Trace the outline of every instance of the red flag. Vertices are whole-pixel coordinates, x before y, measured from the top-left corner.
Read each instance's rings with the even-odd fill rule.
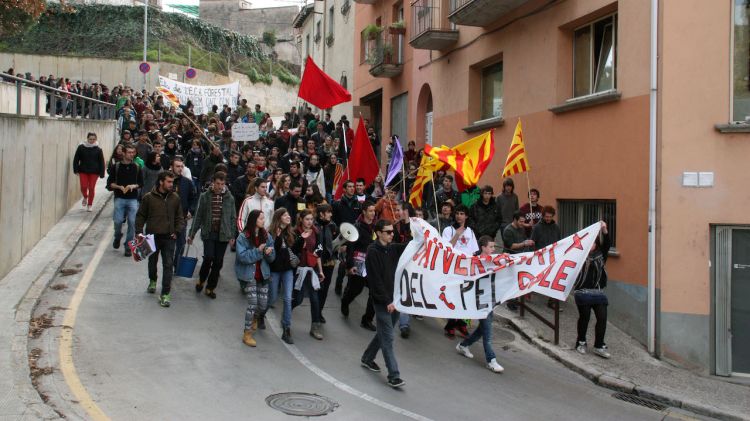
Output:
[[[342,179],[337,188],[334,197],[337,201],[342,196],[344,182],[348,180],[355,181],[359,178],[363,178],[367,187],[374,181],[379,171],[378,163],[368,136],[364,127],[363,121],[360,117],[357,129],[355,134],[347,169],[345,169]]]
[[[351,101],[351,94],[338,83],[320,69],[314,62],[311,57],[307,56],[304,73],[299,87],[298,96],[321,109],[328,109],[338,104]]]

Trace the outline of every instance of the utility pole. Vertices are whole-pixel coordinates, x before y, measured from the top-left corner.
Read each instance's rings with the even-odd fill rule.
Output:
[[[148,0],[144,0],[144,33],[143,56],[143,62],[147,62],[147,37],[148,37],[147,33],[148,17]],[[143,89],[146,89],[147,74],[144,72],[143,81]]]

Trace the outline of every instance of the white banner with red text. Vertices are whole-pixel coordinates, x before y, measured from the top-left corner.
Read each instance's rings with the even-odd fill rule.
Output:
[[[407,246],[398,263],[395,276],[394,302],[398,311],[409,314],[433,317],[465,319],[484,319],[496,304],[533,292],[560,300],[566,300],[572,289],[579,273],[599,233],[601,223],[596,223],[556,243],[533,252],[514,254],[494,254],[486,256],[470,256],[454,253],[451,244],[443,241],[437,230],[422,219],[412,218],[411,224],[413,239]]]

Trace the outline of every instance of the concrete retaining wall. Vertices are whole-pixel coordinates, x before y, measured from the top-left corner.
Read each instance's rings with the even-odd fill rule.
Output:
[[[141,90],[144,85],[144,75],[138,71],[139,61],[20,54],[0,53],[0,68],[5,69],[12,67],[17,72],[30,72],[37,78],[42,75],[68,78],[74,81],[80,80],[85,83],[102,82],[111,88],[121,83]],[[275,76],[273,85],[253,84],[247,76],[233,72],[228,76],[198,70],[195,79],[183,80],[183,76],[188,67],[169,63],[157,62],[151,64],[151,70],[145,77],[146,89],[153,90],[158,84],[158,75],[169,77],[170,73],[177,75],[176,80],[198,85],[218,85],[239,81],[241,97],[248,99],[249,104],[261,103],[264,110],[272,115],[282,115],[297,103],[297,87],[283,84]]]
[[[17,89],[16,85],[7,83],[0,83],[0,113],[4,113],[15,114],[17,110]],[[35,115],[35,107],[34,103],[35,99],[35,89],[28,87],[22,87],[22,101],[21,114],[26,115]],[[46,103],[46,97],[40,95],[40,102],[43,107]],[[44,108],[40,108],[40,113],[44,114]]]
[[[107,160],[115,143],[115,123],[111,121],[100,121],[28,117],[5,114],[0,115],[0,278],[6,275],[23,257],[75,203],[80,203],[81,196],[78,179],[72,172],[72,160],[77,146],[84,140],[88,132],[96,132]]]

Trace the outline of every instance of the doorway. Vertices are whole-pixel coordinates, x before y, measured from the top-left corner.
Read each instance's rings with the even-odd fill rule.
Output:
[[[379,164],[381,161],[381,147],[383,143],[382,138],[382,107],[383,95],[382,90],[377,90],[377,91],[361,98],[360,101],[361,105],[369,107],[370,113],[369,124],[373,127],[378,140],[378,144],[373,144],[372,146]]]
[[[734,227],[720,226],[715,228],[715,291],[716,339],[715,345],[716,355],[716,375],[750,377],[750,307],[750,227]]]

